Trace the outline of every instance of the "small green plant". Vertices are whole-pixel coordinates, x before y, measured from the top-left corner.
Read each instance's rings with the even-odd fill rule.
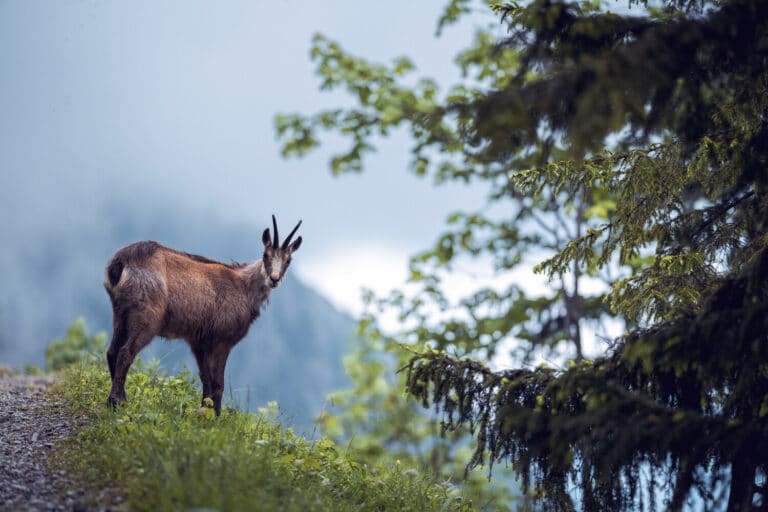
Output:
[[[395,460],[372,466],[353,461],[330,439],[305,439],[279,423],[277,404],[271,403],[256,415],[226,408],[220,417],[205,413],[213,409],[200,405],[196,379],[187,371],[176,377],[136,369],[129,374],[126,385],[131,401],[114,411],[104,405],[103,399],[110,384],[106,364],[92,357],[67,368],[58,389],[73,415],[87,418],[86,425],[77,435],[58,448],[54,460],[59,469],[66,469],[96,494],[102,489],[118,486],[127,510],[178,510],[201,509],[224,511],[255,510],[305,511],[310,510],[356,511],[360,510],[437,511],[472,511],[472,505],[453,486],[437,484],[429,473]]]
[[[31,376],[40,376],[44,373],[39,366],[32,364],[28,364],[24,366],[24,375]]]
[[[84,317],[78,317],[70,326],[65,337],[61,339],[54,340],[48,346],[45,351],[46,371],[52,371],[61,370],[67,366],[79,362],[87,355],[103,352],[106,342],[106,333],[102,331],[94,335],[89,335],[87,329],[86,323]]]

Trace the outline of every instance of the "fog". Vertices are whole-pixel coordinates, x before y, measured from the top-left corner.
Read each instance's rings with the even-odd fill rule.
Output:
[[[403,53],[414,57],[420,73],[445,79],[457,76],[450,59],[472,36],[472,28],[449,28],[440,40],[433,37],[441,4],[428,2],[342,2],[189,2],[13,1],[0,3],[0,204],[4,261],[17,259],[11,255],[52,250],[50,232],[73,237],[83,229],[96,232],[110,228],[101,212],[126,205],[128,219],[147,205],[160,205],[168,212],[196,211],[215,219],[264,226],[272,212],[286,225],[303,218],[304,247],[295,272],[348,310],[358,304],[358,284],[343,274],[329,279],[325,274],[346,267],[366,268],[365,258],[389,254],[370,263],[394,276],[404,269],[407,255],[430,244],[445,217],[457,204],[482,203],[483,192],[462,186],[437,188],[408,174],[406,139],[398,135],[382,144],[363,175],[333,178],[326,167],[330,153],[341,141],[329,138],[327,146],[305,159],[282,161],[272,123],[277,112],[311,112],[349,102],[345,95],[320,93],[309,56],[311,35],[321,32],[355,53],[386,62]],[[490,15],[478,14],[478,23],[490,21]]]

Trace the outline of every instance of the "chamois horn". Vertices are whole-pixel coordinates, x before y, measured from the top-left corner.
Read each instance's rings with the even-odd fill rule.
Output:
[[[290,243],[293,236],[298,229],[302,222],[301,219],[298,223],[290,233],[286,239],[283,244],[282,249],[287,249]]]
[[[273,232],[273,247],[277,248],[279,243],[278,232],[276,221],[274,214],[272,215],[273,227],[274,231]]]

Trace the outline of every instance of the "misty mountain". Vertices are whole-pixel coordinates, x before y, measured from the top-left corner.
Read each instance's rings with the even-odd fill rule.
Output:
[[[52,215],[43,222],[20,224],[7,218],[0,228],[3,242],[0,259],[0,362],[17,367],[26,364],[43,364],[43,351],[49,342],[64,335],[69,324],[78,316],[85,316],[90,332],[105,330],[111,337],[111,305],[102,284],[105,263],[117,249],[133,241],[151,239],[172,247],[224,261],[252,261],[260,257],[263,246],[260,237],[263,226],[224,222],[214,216],[198,212],[143,205],[139,208],[112,203],[95,212],[67,215],[67,223]],[[253,409],[276,399],[290,422],[306,427],[320,410],[328,393],[348,384],[340,359],[349,349],[354,330],[354,319],[335,309],[326,299],[294,277],[290,268],[283,285],[272,293],[269,304],[251,329],[248,336],[235,347],[227,364],[225,401]],[[186,342],[156,340],[139,355],[144,359],[158,357],[165,368],[174,373],[186,366],[196,375],[197,369]],[[282,219],[282,223],[291,223],[298,219]],[[71,222],[73,217],[81,217],[80,222]],[[300,249],[294,259],[302,258]]]

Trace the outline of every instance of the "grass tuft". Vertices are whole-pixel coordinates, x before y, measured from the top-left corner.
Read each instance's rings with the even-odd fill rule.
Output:
[[[274,405],[255,414],[226,409],[218,419],[210,408],[200,406],[200,394],[195,379],[187,372],[177,376],[166,376],[151,368],[134,371],[128,376],[127,391],[130,402],[114,411],[106,407],[105,400],[109,390],[109,379],[106,365],[89,356],[84,361],[65,370],[58,390],[73,414],[85,417],[85,426],[79,433],[57,449],[56,464],[67,470],[94,492],[105,488],[116,489],[125,500],[125,508],[131,510],[175,510],[198,509],[229,511],[246,510],[317,511],[401,510],[405,511],[472,510],[471,504],[450,487],[436,484],[429,475],[415,468],[404,468],[397,460],[386,466],[370,467],[351,460],[329,439],[310,440],[296,435],[279,423]]]

